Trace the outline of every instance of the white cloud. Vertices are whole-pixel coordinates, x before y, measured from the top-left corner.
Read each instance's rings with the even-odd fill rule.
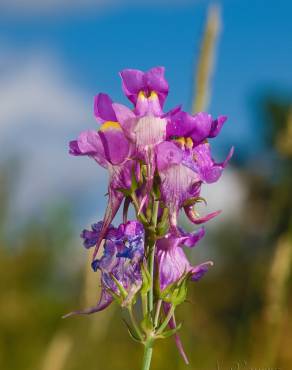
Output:
[[[0,99],[1,103],[0,118],[1,123],[0,130],[0,134],[7,130],[8,126],[11,128],[14,124],[19,129],[30,122],[35,123],[45,129],[58,127],[62,130],[69,125],[77,125],[75,123],[88,118],[87,105],[85,94],[72,87],[65,82],[59,66],[48,55],[34,55],[26,58],[21,55],[15,55],[14,58],[20,62],[5,65],[0,75],[1,81]]]
[[[92,104],[93,98],[79,88],[71,84],[63,75],[62,67],[50,55],[28,55],[11,55],[6,61],[1,63],[0,84],[0,129],[1,161],[16,156],[20,159],[20,173],[16,175],[17,181],[16,193],[13,198],[13,213],[19,217],[33,210],[39,210],[53,199],[63,199],[74,194],[79,197],[88,193],[95,183],[98,196],[106,192],[106,173],[93,162],[84,158],[75,158],[68,155],[68,141],[76,136],[82,129],[95,127],[95,121],[92,114]]]
[[[238,170],[229,166],[224,171],[222,176],[217,183],[212,184],[203,186],[201,195],[207,200],[208,204],[206,208],[201,207],[202,213],[208,212],[212,212],[218,210],[222,210],[222,219],[227,220],[233,219],[241,216],[242,208],[247,195],[246,192],[246,187],[242,179]],[[215,225],[221,223],[213,221]]]

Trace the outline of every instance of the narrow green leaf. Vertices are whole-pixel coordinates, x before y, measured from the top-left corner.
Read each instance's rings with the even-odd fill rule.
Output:
[[[193,197],[188,199],[183,203],[183,207],[190,206],[192,206],[198,203],[205,203],[203,204],[207,205],[207,200],[206,202],[205,198],[201,197]]]
[[[124,319],[122,319],[126,326],[127,326],[128,332],[131,338],[135,341],[139,343],[141,343],[141,340],[137,337],[133,331],[133,330],[126,320]]]
[[[164,339],[169,337],[175,334],[181,329],[182,325],[181,323],[178,325],[173,329],[165,331],[163,333],[156,336],[155,337],[155,338],[160,339]]]
[[[127,297],[128,293],[125,289],[115,277],[113,274],[110,274],[111,277],[114,281],[117,286],[118,289],[121,295],[124,299]]]
[[[150,312],[148,312],[141,322],[141,327],[146,334],[152,331],[153,330],[153,326],[152,317]]]

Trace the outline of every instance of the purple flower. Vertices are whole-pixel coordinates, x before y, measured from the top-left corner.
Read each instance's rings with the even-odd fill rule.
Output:
[[[95,272],[98,268],[101,272],[102,296],[103,297],[105,293],[109,294],[108,300],[108,304],[112,303],[113,297],[109,292],[112,292],[119,296],[119,289],[114,279],[115,278],[123,288],[127,291],[131,298],[134,293],[140,288],[141,284],[140,262],[142,261],[144,254],[144,230],[142,225],[136,221],[129,221],[125,224],[121,224],[116,230],[111,230],[106,234],[103,255],[100,259],[95,260],[91,263]]]
[[[177,282],[186,274],[190,274],[190,279],[193,281],[198,281],[208,271],[209,267],[213,265],[212,261],[205,262],[196,266],[192,266],[189,262],[183,250],[183,246],[190,248],[195,247],[199,241],[206,234],[203,227],[196,232],[192,233],[188,233],[179,228],[180,236],[177,236],[172,234],[168,234],[157,242],[156,256],[156,260],[158,268],[158,272],[160,289],[163,290],[173,283]],[[188,359],[184,351],[181,340],[177,332],[175,335],[175,341],[178,349],[185,362],[188,364]],[[170,329],[175,329],[176,327],[175,317],[173,316],[169,323]],[[166,315],[170,309],[170,304],[165,302],[163,304]]]
[[[178,111],[172,115],[167,125],[167,139],[178,138],[191,138],[193,143],[196,144],[200,143],[208,138],[212,138],[218,135],[223,125],[228,118],[225,116],[219,116],[217,119],[213,120],[211,115],[207,113],[203,112],[196,113],[194,116],[182,111]]]
[[[109,172],[108,203],[103,220],[82,231],[80,236],[86,249],[93,248],[92,268],[98,275],[101,294],[95,306],[90,308],[69,313],[66,317],[78,314],[89,314],[103,310],[115,300],[120,306],[128,309],[134,332],[133,337],[145,344],[156,339],[174,335],[177,347],[184,360],[189,363],[176,328],[175,308],[186,300],[188,281],[199,281],[213,264],[211,260],[192,266],[185,253],[184,248],[194,248],[206,233],[203,227],[193,233],[186,232],[178,226],[178,215],[182,208],[190,221],[197,225],[205,223],[218,215],[222,211],[215,211],[200,218],[195,209],[196,203],[204,200],[200,195],[202,185],[217,182],[233,153],[232,147],[224,162],[218,163],[212,158],[210,145],[208,139],[216,137],[220,132],[227,118],[223,115],[215,119],[208,113],[202,112],[191,115],[181,110],[181,105],[164,114],[163,108],[169,89],[163,67],[156,67],[145,72],[128,68],[120,72],[123,92],[133,105],[131,109],[121,104],[115,103],[107,94],[101,93],[94,97],[94,117],[100,125],[98,130],[83,131],[76,140],[71,141],[69,145],[69,154],[76,156],[89,156]],[[138,221],[126,221],[115,228],[111,223],[120,207],[124,198],[123,220],[127,220],[130,204],[134,207]],[[142,321],[136,319],[133,307],[137,302],[138,294],[141,294]],[[160,310],[162,305],[165,314],[163,320]],[[101,253],[97,254],[98,250],[101,245]],[[171,330],[166,330],[167,324]]]
[[[144,255],[144,234],[145,232],[143,226],[140,222],[134,221],[130,221],[125,224],[120,225],[117,231],[116,240],[117,243],[121,243],[123,247],[119,252],[117,256],[120,257],[124,257],[136,262],[137,261],[141,261]]]
[[[136,221],[129,221],[124,224],[120,224],[118,229],[111,225],[107,228],[106,234],[104,236],[105,241],[109,241],[114,243],[117,248],[117,257],[124,257],[136,262],[141,260],[144,255],[144,230],[143,226],[140,222]],[[96,243],[99,238],[102,231],[104,222],[100,221],[91,226],[91,230],[83,230],[80,236],[83,240],[83,243],[86,249],[93,247]],[[96,271],[99,265],[100,260],[94,260],[92,263],[93,270]]]
[[[122,166],[126,158],[133,157],[137,159],[142,159],[148,166],[148,177],[144,196],[148,193],[151,187],[155,170],[155,146],[165,140],[167,119],[164,116],[162,109],[163,105],[168,93],[168,84],[164,77],[164,67],[155,67],[146,72],[138,70],[128,69],[121,71],[122,85],[124,93],[135,106],[134,111],[120,104],[114,103],[108,95],[102,93],[97,95],[94,100],[94,114],[99,123],[103,123],[98,133],[94,131],[87,131],[81,134],[77,141],[70,142],[70,153],[74,155],[88,155],[95,159],[102,166],[108,168],[109,164]],[[171,114],[177,113],[176,108]]]
[[[185,232],[183,229],[179,228],[180,236],[168,234],[157,242],[156,259],[158,270],[160,289],[164,290],[170,285],[179,281],[184,275],[189,274],[192,281],[198,281],[208,271],[209,267],[213,265],[213,262],[208,261],[193,267],[189,262],[183,250],[183,246],[190,248],[194,248],[205,234],[204,228],[199,229],[197,232],[189,233]],[[180,353],[186,364],[189,363],[187,356],[184,351],[183,345],[180,338],[179,334],[175,332],[175,339],[176,345]],[[175,329],[176,325],[175,316],[173,315],[169,323],[170,329]],[[167,315],[171,307],[171,303],[163,302],[165,313]]]
[[[164,290],[167,286],[180,280],[179,279],[189,272],[191,281],[197,281],[208,271],[209,267],[213,265],[212,261],[208,261],[196,266],[192,266],[189,262],[182,248],[184,246],[191,248],[197,245],[200,239],[204,236],[205,232],[202,227],[199,231],[192,233],[187,233],[181,230],[180,229],[181,235],[177,236],[170,233],[163,238],[158,240],[157,244],[156,257],[158,268],[159,281],[161,290]]]
[[[155,169],[155,147],[160,143],[164,141],[166,137],[166,131],[167,119],[163,113],[162,108],[168,92],[168,85],[164,77],[164,68],[160,67],[156,67],[145,73],[139,70],[135,70],[129,69],[121,71],[122,83],[124,92],[129,99],[135,106],[133,111],[121,104],[112,104],[116,117],[122,128],[126,136],[134,145],[136,158],[143,160],[148,167],[148,171],[147,182],[144,195],[148,193],[152,185]]]
[[[126,69],[120,72],[120,75],[122,79],[122,86],[125,94],[131,102],[135,105],[136,113],[141,114],[152,111],[153,115],[160,114],[166,98],[168,94],[168,84],[164,77],[165,67],[155,67],[146,72],[133,69]]]
[[[88,309],[75,311],[65,316],[67,317],[77,314],[88,314],[100,311],[104,309],[110,305],[116,296],[124,300],[123,304],[130,302],[136,292],[140,289],[142,281],[140,269],[140,264],[144,256],[144,230],[142,225],[136,221],[129,221],[125,224],[121,224],[118,228],[110,227],[104,236],[105,240],[103,254],[100,259],[95,259],[92,263],[92,267],[94,271],[101,270],[101,284],[102,290],[100,298],[96,306]],[[99,234],[102,229],[103,223],[102,221],[92,225],[92,231],[85,230],[80,234],[84,241],[85,248],[89,248],[94,245],[94,241],[99,238]],[[120,287],[127,293],[127,297],[121,297]]]
[[[194,146],[191,138],[179,138],[181,139],[170,141],[166,141],[160,144],[156,148],[156,157],[157,167],[161,181],[161,190],[163,199],[165,203],[169,208],[170,212],[170,223],[172,227],[176,228],[177,222],[177,215],[179,210],[189,198],[198,197],[200,193],[200,188],[202,183],[212,183],[217,181],[221,175],[223,170],[227,164],[233,153],[233,147],[230,151],[225,161],[221,163],[217,163],[212,159],[210,149],[210,144],[206,142]],[[212,217],[208,216],[205,221],[217,215],[213,212]],[[204,222],[204,219],[200,219],[198,223]],[[193,217],[190,221],[194,221]]]
[[[136,163],[129,159],[132,154],[132,147],[123,132],[118,122],[105,121],[101,126],[99,131],[90,130],[81,132],[77,140],[69,142],[69,153],[76,156],[81,156],[86,155],[93,159],[99,164],[109,170],[109,184],[108,189],[109,199],[103,222],[103,227],[98,240],[96,250],[93,257],[95,257],[99,246],[109,225],[118,211],[124,196],[118,189],[123,188],[129,188],[131,184],[131,174]]]
[[[91,225],[91,230],[87,230],[85,229],[81,232],[80,236],[83,240],[83,244],[86,249],[88,249],[96,245],[97,242],[99,238],[101,230],[102,230],[104,222],[102,221],[101,221],[99,222]],[[106,235],[108,239],[114,236],[117,232],[115,228],[111,225],[108,227]]]

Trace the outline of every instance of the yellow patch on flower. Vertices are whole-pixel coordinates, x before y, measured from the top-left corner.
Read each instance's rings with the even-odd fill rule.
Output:
[[[158,97],[157,93],[155,91],[151,91],[150,97],[148,98],[153,99],[157,99]]]
[[[100,128],[100,131],[104,132],[105,131],[112,129],[117,130],[121,130],[121,127],[119,123],[117,122],[111,121],[107,121],[103,123]]]
[[[142,90],[141,90],[138,95],[138,99],[144,100],[145,98],[146,100],[146,95],[144,91]]]
[[[179,137],[173,140],[178,143],[179,143],[181,147],[184,147],[186,143],[185,138],[183,137]]]
[[[181,147],[182,148],[192,149],[193,145],[193,141],[192,138],[188,137],[187,138],[183,137],[177,137],[177,138],[173,140],[178,143]]]
[[[188,149],[191,149],[193,146],[193,142],[192,138],[189,137],[185,139],[185,144]]]

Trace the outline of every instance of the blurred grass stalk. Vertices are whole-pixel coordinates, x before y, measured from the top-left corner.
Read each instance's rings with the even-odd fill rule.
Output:
[[[262,315],[263,324],[261,336],[263,334],[262,342],[265,360],[265,366],[275,366],[279,352],[282,335],[284,329],[283,325],[285,321],[286,313],[286,307],[288,291],[288,281],[291,269],[292,253],[292,244],[291,235],[287,234],[280,237],[277,243],[274,255],[268,275],[267,281],[265,301],[265,306]],[[256,353],[257,357],[262,354]],[[258,357],[258,361],[263,360]]]
[[[195,74],[195,78],[193,98],[192,111],[193,113],[203,111],[207,109],[211,95],[210,82],[213,72],[216,53],[215,54],[218,37],[219,37],[221,26],[221,17],[220,6],[212,4],[209,8],[206,25],[201,45],[200,54]]]
[[[265,366],[273,366],[277,365],[277,359],[279,355],[283,336],[285,322],[287,315],[288,281],[291,273],[292,255],[292,221],[290,217],[290,228],[278,238],[278,240],[268,274],[265,296],[265,301],[261,321],[263,326],[260,340],[262,340],[264,354]],[[291,157],[292,151],[292,107],[290,107],[285,129],[280,134],[276,142],[276,148],[282,155],[287,158]],[[254,353],[256,358],[262,354]]]
[[[43,370],[62,370],[66,363],[72,348],[73,342],[72,338],[71,338],[66,334],[60,331],[55,334],[49,345],[46,353],[43,359],[43,366],[40,368]]]
[[[290,106],[288,116],[286,130],[283,130],[283,131],[279,136],[276,143],[278,151],[284,156],[287,157],[292,157],[292,106]]]

